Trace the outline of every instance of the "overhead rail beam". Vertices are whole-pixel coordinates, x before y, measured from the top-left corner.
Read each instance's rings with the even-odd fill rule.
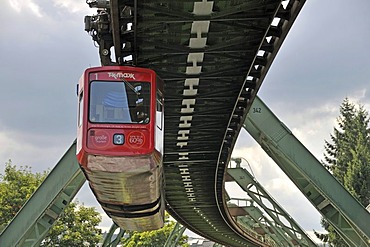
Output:
[[[257,96],[253,103],[243,126],[296,185],[317,210],[331,223],[337,232],[341,235],[348,245],[354,247],[369,246],[370,232],[369,221],[370,223],[370,214],[329,172],[297,139],[292,133],[272,112]]]
[[[61,159],[34,193],[0,235],[0,246],[17,246],[28,247],[39,246],[54,223],[79,190],[86,180],[80,168],[76,158],[75,147],[75,141]]]
[[[260,246],[265,244],[243,232],[228,214],[226,202],[223,193],[223,180],[230,155],[250,106],[283,42],[306,0],[252,0],[244,1],[222,0],[188,0],[184,1],[162,0],[116,0],[120,9],[119,16],[120,46],[117,46],[112,28],[110,6],[106,6],[97,0],[89,0],[91,7],[101,7],[96,15],[85,17],[85,29],[99,45],[99,49],[102,65],[110,65],[109,50],[114,44],[114,49],[122,49],[121,54],[130,63],[135,66],[146,67],[155,70],[164,81],[166,94],[165,134],[163,164],[166,183],[166,199],[168,212],[180,223],[197,234],[216,242],[231,246]]]

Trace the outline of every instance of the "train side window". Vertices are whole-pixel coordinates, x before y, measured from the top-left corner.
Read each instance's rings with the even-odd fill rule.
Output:
[[[79,105],[78,110],[79,108],[78,113],[78,126],[81,126],[83,121],[83,92],[81,92],[79,96]]]
[[[157,127],[162,130],[162,124],[163,126],[162,120],[163,122],[163,96],[158,92],[157,91],[156,100],[156,119]]]

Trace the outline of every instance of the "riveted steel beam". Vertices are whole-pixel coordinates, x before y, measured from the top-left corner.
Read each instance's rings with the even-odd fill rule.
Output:
[[[257,96],[251,107],[252,111],[250,111],[243,125],[243,126],[296,185],[317,210],[331,223],[337,232],[341,235],[348,245],[357,247],[369,245],[370,233],[369,223],[370,221],[370,213],[354,198],[350,194],[297,139],[292,133],[272,112]]]
[[[61,159],[49,174],[43,182],[0,235],[0,246],[20,246],[24,247],[39,246],[42,241],[56,220],[74,197],[86,180],[84,175],[81,170],[77,161],[75,149],[76,144],[74,142]]]
[[[309,247],[317,246],[297,223],[268,193],[249,172],[245,169],[241,167],[234,167],[227,170],[228,173],[237,183],[248,195],[251,199],[261,207],[269,216],[272,220],[271,225],[276,233],[276,235],[282,232],[284,233],[279,235],[284,237],[286,242],[291,246],[311,246]]]

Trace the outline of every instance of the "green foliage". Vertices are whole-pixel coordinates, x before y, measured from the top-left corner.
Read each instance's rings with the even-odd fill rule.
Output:
[[[71,202],[65,209],[63,214],[59,218],[42,243],[41,246],[63,246],[68,247],[91,246],[96,246],[102,238],[101,231],[97,227],[101,221],[101,217],[99,213],[92,207],[86,207],[83,205],[79,205],[76,203]]]
[[[32,173],[30,167],[26,166],[25,167],[21,166],[19,169],[9,160],[6,164],[4,174],[0,174],[0,231],[4,228],[16,214],[23,205],[32,194],[37,188],[47,175],[47,172],[39,173]]]
[[[97,227],[101,220],[100,214],[93,208],[89,208],[82,205],[78,207],[77,203],[71,203],[66,208],[62,216],[58,219],[41,246],[63,246],[67,247],[82,246],[96,246],[101,238],[101,231]],[[6,164],[4,174],[0,174],[0,231],[7,225],[37,188],[46,177],[49,172],[37,173],[32,173],[29,166],[17,168],[10,160]]]
[[[367,165],[370,160],[370,131],[368,125],[370,120],[368,114],[365,109],[361,105],[357,111],[355,105],[350,103],[348,99],[345,99],[340,108],[341,116],[337,119],[339,128],[340,129],[334,128],[334,135],[331,135],[332,145],[328,142],[325,143],[325,160],[327,161],[326,166],[332,171],[334,176],[344,185],[347,190],[365,206],[367,206],[370,202],[370,167]]]
[[[369,130],[368,126],[369,120],[367,112],[361,106],[355,119],[356,120],[355,133],[355,137],[357,137],[353,141],[354,147],[350,150],[352,158],[347,164],[347,168],[346,173],[343,180],[344,185],[353,196],[359,200],[362,205],[366,207],[370,202],[370,166],[368,165],[370,161],[370,139]]]
[[[154,231],[138,232],[135,231],[130,233],[130,238],[122,238],[121,242],[122,246],[129,247],[163,247],[166,241],[174,228],[176,223],[168,220],[168,215],[166,215],[166,222],[163,228]],[[182,236],[179,241],[177,246],[188,247],[187,240],[187,236]]]
[[[326,163],[325,165],[342,184],[347,168],[348,163],[352,158],[352,154],[350,150],[353,148],[353,141],[355,137],[352,131],[355,119],[355,106],[346,98],[340,107],[340,115],[337,119],[337,121],[339,128],[334,128],[334,133],[330,136],[332,143],[325,141],[325,151],[324,155]]]
[[[351,194],[361,202],[363,206],[367,206],[370,202],[370,165],[370,140],[369,117],[367,112],[362,105],[358,109],[346,98],[340,107],[340,115],[337,119],[339,128],[334,128],[334,134],[330,135],[331,142],[325,141],[324,166],[328,168],[337,179]],[[348,246],[339,236],[331,225],[323,219],[322,226],[328,231],[328,235],[316,234],[321,240],[327,240],[332,246],[341,247]]]

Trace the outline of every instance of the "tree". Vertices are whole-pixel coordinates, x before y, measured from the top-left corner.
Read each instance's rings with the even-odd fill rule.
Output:
[[[367,127],[369,123],[369,118],[368,114],[365,109],[361,106],[357,112],[355,119],[355,131],[356,137],[353,141],[353,148],[349,151],[351,151],[352,159],[348,162],[347,167],[346,173],[343,180],[343,184],[354,197],[359,200],[362,205],[366,207],[370,202],[370,168],[369,164],[370,160],[370,139],[369,128]]]
[[[368,165],[370,161],[370,142],[369,117],[367,112],[363,106],[357,107],[346,98],[340,106],[340,115],[337,119],[339,128],[334,128],[334,134],[330,135],[331,143],[325,140],[324,166],[331,171],[336,178],[354,197],[358,199],[363,206],[367,206],[370,202],[370,166]],[[326,240],[334,246],[341,247],[348,246],[339,236],[331,225],[324,219],[322,219],[322,226],[328,231],[328,235],[315,233],[321,240]]]
[[[19,169],[9,160],[6,164],[4,174],[0,174],[0,232],[7,225],[16,214],[22,206],[37,188],[47,175],[47,172],[39,173],[32,173],[30,167],[26,166],[25,167],[21,166]]]
[[[83,205],[78,205],[78,203],[71,202],[65,209],[63,214],[58,219],[55,224],[41,244],[42,247],[53,246],[78,247],[81,246],[96,246],[102,238],[101,230],[97,228],[97,227],[101,221],[101,217],[99,213],[92,207],[86,207]]]
[[[169,220],[169,217],[166,213],[165,219],[166,221],[164,226],[160,229],[152,231],[140,232],[132,231],[129,238],[122,238],[121,242],[123,246],[128,247],[162,247],[165,243],[170,234],[175,226],[175,222]],[[177,246],[188,247],[187,240],[187,236],[182,236],[179,241]]]
[[[352,159],[351,146],[355,137],[353,136],[352,127],[354,125],[355,113],[355,106],[346,97],[340,107],[340,115],[337,119],[339,129],[334,127],[334,134],[331,134],[330,136],[332,143],[325,141],[325,151],[324,156],[326,163],[324,163],[325,167],[330,170],[337,179],[343,184],[343,180],[347,169],[347,163]]]
[[[93,208],[86,207],[77,203],[70,203],[65,209],[63,214],[56,222],[43,242],[41,246],[56,246],[56,245],[68,247],[72,246],[96,246],[101,238],[101,230],[96,228],[101,220],[99,213]],[[35,173],[31,173],[31,168],[27,166],[18,168],[9,160],[6,164],[4,174],[0,174],[0,231],[6,227],[6,226],[16,214],[23,205],[46,177],[49,172]]]

